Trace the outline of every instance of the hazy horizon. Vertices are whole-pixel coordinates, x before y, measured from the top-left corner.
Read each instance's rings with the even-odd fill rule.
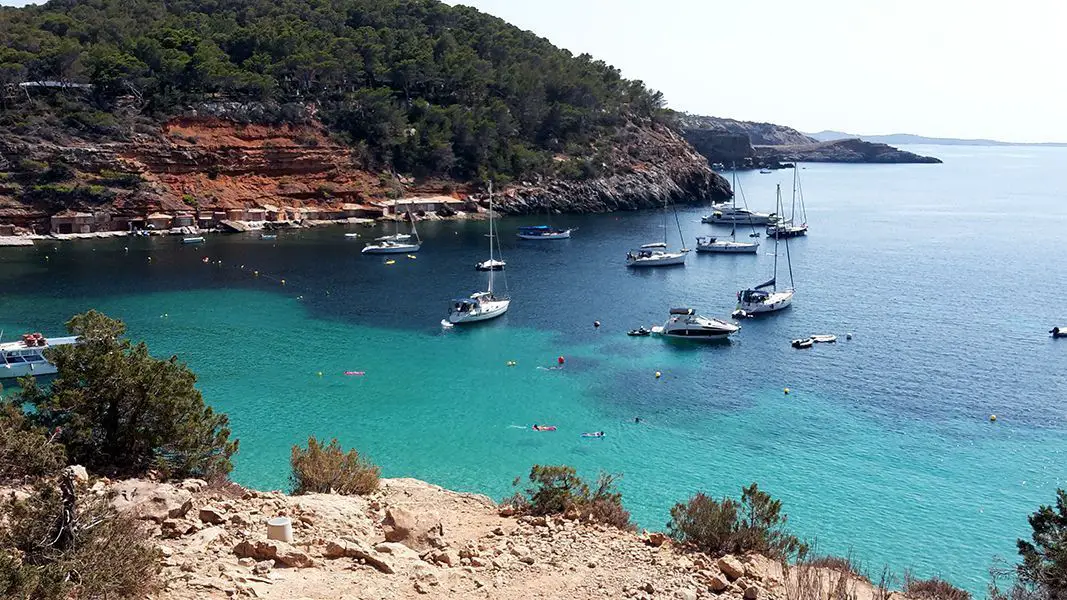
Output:
[[[638,79],[665,94],[669,107],[692,113],[781,124],[806,132],[832,130],[864,135],[912,134],[930,137],[979,138],[1016,142],[1067,142],[1067,123],[1058,104],[1067,96],[1067,80],[1056,76],[1059,58],[1067,54],[1067,38],[1057,30],[1067,21],[1067,4],[1051,0],[1019,0],[1006,9],[1000,5],[953,0],[937,2],[902,0],[889,5],[838,0],[813,0],[803,3],[775,0],[759,3],[707,3],[697,0],[652,3],[647,0],[543,0],[533,3],[504,0],[448,0],[448,4],[467,4],[533,32],[574,53],[587,53],[619,68],[627,78]],[[25,5],[26,0],[0,0],[3,5]]]

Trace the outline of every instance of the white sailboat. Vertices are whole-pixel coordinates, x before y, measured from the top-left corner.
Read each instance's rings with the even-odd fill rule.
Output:
[[[788,288],[782,289],[777,288],[777,271],[779,238],[775,238],[774,266],[772,279],[753,288],[737,292],[738,307],[734,314],[735,317],[744,317],[779,311],[784,309],[791,305],[795,292],[788,243],[788,238],[785,238],[785,245],[790,284]],[[780,183],[777,187],[777,203],[780,212],[782,207]]]
[[[808,229],[804,199],[799,177],[799,167],[795,165],[794,170],[793,187],[790,218],[786,219],[782,216],[777,220],[768,224],[766,231],[768,236],[776,238],[788,238],[806,235]],[[800,203],[801,218],[800,223],[796,223],[798,198]]]
[[[666,199],[664,199],[664,241],[646,244],[637,249],[629,251],[626,256],[627,266],[636,268],[651,267],[684,265],[689,249],[684,247],[684,241],[677,215],[677,211],[675,209],[675,217],[678,230],[683,246],[678,252],[668,251],[667,236],[667,206]]]
[[[454,299],[447,318],[447,324],[459,324],[483,321],[498,317],[506,313],[510,305],[510,299],[506,292],[506,277],[505,281],[505,294],[497,295],[494,291],[494,285],[495,269],[488,269],[488,290],[474,293],[469,298]],[[497,238],[494,226],[494,219],[492,195],[492,182],[489,182],[489,258],[488,263],[494,263],[494,243],[499,251],[499,242],[494,242]]]
[[[737,223],[733,223],[729,240],[719,238],[715,236],[701,236],[697,238],[696,251],[710,253],[744,253],[755,254],[759,247],[759,242],[737,242],[736,237],[736,231]],[[735,165],[733,169],[733,196],[732,209],[736,210],[736,200],[739,193],[744,197],[737,182]]]
[[[418,235],[413,215],[408,211],[411,227],[411,235],[399,233],[399,222],[396,203],[394,203],[394,221],[395,229],[393,235],[377,238],[378,244],[367,244],[362,250],[362,254],[404,254],[417,252],[421,247],[421,240]],[[412,236],[416,237],[414,244],[408,241]]]

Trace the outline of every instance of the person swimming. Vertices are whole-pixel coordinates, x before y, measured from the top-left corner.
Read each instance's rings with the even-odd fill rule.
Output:
[[[634,420],[635,423],[639,423],[641,422],[641,418],[639,417],[635,417]]]

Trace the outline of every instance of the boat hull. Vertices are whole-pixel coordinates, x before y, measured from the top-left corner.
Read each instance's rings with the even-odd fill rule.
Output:
[[[368,245],[360,251],[364,254],[402,254],[416,252],[421,248],[421,244],[401,244],[397,245]]]
[[[478,310],[470,312],[460,312],[452,311],[448,316],[448,322],[454,325],[481,322],[499,317],[506,313],[510,305],[510,300],[493,300],[495,301],[482,302]]]
[[[56,367],[51,363],[44,361],[37,361],[32,363],[0,364],[0,379],[16,378],[27,376],[42,376],[55,374],[58,372]]]
[[[780,239],[785,239],[803,236],[807,235],[807,227],[772,227],[767,228],[766,233],[768,237]]]
[[[642,268],[685,265],[686,253],[670,253],[666,254],[647,258],[628,259],[627,266],[633,268]]]
[[[759,243],[725,242],[717,242],[709,244],[699,244],[695,247],[697,252],[706,253],[750,254],[758,253]]]
[[[569,239],[571,236],[571,230],[565,230],[567,231],[539,234],[532,234],[520,232],[516,235],[521,239],[532,240],[550,240]]]
[[[474,266],[476,270],[485,272],[490,271],[500,271],[504,270],[506,263],[499,261],[487,261],[480,263],[478,263]]]
[[[777,292],[771,293],[765,301],[756,303],[750,302],[740,302],[737,307],[750,315],[764,314],[781,311],[791,306],[795,291],[791,290],[788,291]]]
[[[712,216],[704,216],[700,221],[705,224],[724,225],[766,225],[770,223],[771,216],[737,216],[737,217],[725,215],[721,216]]]

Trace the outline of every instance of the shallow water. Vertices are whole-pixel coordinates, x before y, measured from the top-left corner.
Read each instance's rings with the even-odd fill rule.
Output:
[[[994,554],[1014,559],[1014,540],[1028,534],[1027,515],[1063,485],[1067,426],[1067,345],[1047,338],[1051,325],[1067,325],[1064,234],[1067,218],[1063,148],[911,148],[942,157],[945,165],[806,165],[802,173],[812,235],[789,243],[798,293],[792,310],[746,323],[731,344],[696,346],[625,336],[626,329],[663,322],[669,306],[691,306],[710,316],[727,316],[737,290],[769,279],[772,256],[693,256],[685,268],[633,272],[623,265],[628,248],[663,237],[663,214],[652,212],[553,218],[554,224],[580,227],[570,241],[526,242],[509,237],[514,227],[537,218],[509,218],[501,224],[512,308],[504,318],[477,327],[441,329],[449,300],[485,284],[472,265],[486,254],[486,223],[423,223],[425,243],[417,259],[362,256],[339,227],[284,233],[273,243],[250,236],[211,236],[203,246],[182,246],[177,238],[131,239],[42,244],[30,249],[0,249],[0,325],[9,335],[32,329],[54,334],[69,315],[93,307],[126,320],[132,337],[145,339],[156,354],[177,354],[197,372],[207,401],[229,414],[241,446],[233,478],[249,486],[285,488],[289,447],[311,435],[337,437],[380,462],[386,475],[418,477],[444,486],[502,497],[533,463],[568,463],[592,477],[599,470],[623,473],[624,501],[643,527],[662,528],[671,505],[697,490],[733,495],[752,480],[784,500],[792,526],[826,552],[852,553],[878,572],[884,563],[925,576],[937,574],[980,594]],[[790,186],[792,173],[741,175],[750,206],[772,210],[775,182]],[[840,342],[797,352],[788,340],[814,333],[837,333]],[[698,223],[702,208],[680,210],[687,242],[715,228]],[[532,432],[531,423],[557,424],[557,432]],[[605,439],[580,438],[581,431],[605,430]]]

